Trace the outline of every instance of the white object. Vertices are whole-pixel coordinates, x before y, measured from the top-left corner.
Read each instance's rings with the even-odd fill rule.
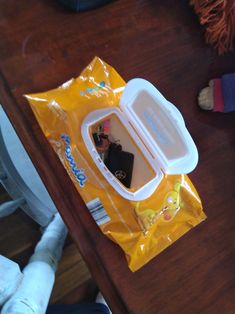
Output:
[[[54,281],[54,273],[52,269],[48,264],[41,262],[35,262],[27,265],[27,266],[24,270],[23,279],[19,287],[19,288],[9,301],[4,304],[1,314],[45,314],[51,292],[53,287]]]
[[[186,127],[182,116],[176,107],[167,101],[157,89],[152,84],[145,80],[141,79],[133,79],[127,83],[120,101],[120,108],[110,108],[97,110],[92,112],[84,119],[81,130],[84,142],[90,154],[100,171],[115,190],[122,196],[127,199],[134,201],[138,201],[143,200],[151,196],[156,189],[163,178],[164,174],[185,174],[190,172],[196,167],[198,160],[198,154],[197,149]],[[124,150],[134,154],[134,165],[131,188],[126,188],[107,168],[98,154],[91,137],[91,127],[108,118],[111,120],[111,135],[115,138],[119,140]]]
[[[0,168],[2,184],[13,199],[24,197],[26,202],[22,203],[20,207],[33,219],[42,226],[46,226],[50,222],[57,210],[44,185],[33,164],[23,146],[8,118],[0,104]]]
[[[201,108],[205,110],[213,110],[214,106],[213,87],[214,89],[213,84],[214,86],[213,80],[210,80],[209,82],[209,86],[206,87],[201,90],[198,96],[198,103]]]
[[[13,262],[13,261],[1,255],[0,256],[0,306],[6,302],[15,292],[22,279],[23,276],[17,263]]]
[[[65,238],[67,234],[67,230],[59,214],[57,213],[54,219],[45,230],[41,239],[37,245],[35,251],[28,264],[23,271],[23,276],[18,288],[8,301],[3,306],[1,314],[44,314],[46,310],[53,286],[55,278],[55,272],[58,260],[60,259]]]
[[[101,293],[102,292],[99,292],[96,297],[96,303],[100,303],[105,305],[108,309],[110,314],[112,314],[112,313],[106,301]]]
[[[19,198],[14,200],[5,202],[4,203],[0,205],[0,218],[2,218],[8,216],[14,212],[21,206],[24,204],[25,200],[23,198]]]

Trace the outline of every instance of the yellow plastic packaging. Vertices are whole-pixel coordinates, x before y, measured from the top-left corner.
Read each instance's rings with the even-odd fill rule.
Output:
[[[155,192],[147,199],[140,201],[132,201],[124,198],[111,186],[99,170],[88,152],[81,133],[81,126],[86,116],[91,112],[98,109],[118,107],[121,95],[125,86],[125,82],[112,67],[96,57],[83,71],[80,76],[67,82],[55,89],[41,93],[26,95],[33,111],[44,133],[65,167],[77,189],[87,205],[88,209],[104,234],[121,247],[126,255],[129,267],[133,271],[137,270],[188,231],[206,218],[202,209],[202,205],[196,190],[187,175],[165,175]]]

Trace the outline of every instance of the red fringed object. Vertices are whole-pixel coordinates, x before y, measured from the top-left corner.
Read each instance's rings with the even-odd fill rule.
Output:
[[[206,26],[206,41],[211,44],[217,49],[219,54],[222,54],[228,51],[233,49],[233,40],[235,25],[235,0],[191,0],[189,4],[193,5],[196,13],[199,17],[201,24]]]

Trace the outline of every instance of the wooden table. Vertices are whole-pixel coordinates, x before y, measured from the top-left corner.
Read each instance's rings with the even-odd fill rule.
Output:
[[[230,72],[235,72],[235,54],[230,54],[219,58],[214,51],[204,43],[203,33],[193,12],[186,1],[165,0],[161,1],[137,0],[116,1],[102,8],[90,12],[75,14],[66,10],[52,0],[0,0],[0,67],[1,71],[0,100],[24,144],[59,210],[93,275],[114,313],[151,313],[196,314],[235,313],[235,153],[235,113],[219,114],[203,112],[197,107],[196,98],[198,91],[205,86],[210,78]],[[65,170],[42,133],[28,105],[22,96],[26,93],[48,90],[78,75],[96,54],[115,67],[125,80],[137,77],[142,77],[154,83],[166,97],[180,109],[199,150],[200,158],[197,168],[190,176],[197,188],[203,202],[208,219],[188,233],[141,269],[135,273],[131,273],[121,250],[101,233],[90,216]]]

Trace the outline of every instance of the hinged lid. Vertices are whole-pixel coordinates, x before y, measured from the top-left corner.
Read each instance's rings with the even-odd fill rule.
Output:
[[[166,174],[183,174],[191,172],[196,167],[198,160],[198,154],[197,149],[188,131],[185,126],[182,116],[176,107],[167,101],[163,96],[152,84],[145,80],[141,79],[133,79],[127,83],[120,101],[120,107],[124,112],[137,133],[145,145],[155,158],[156,164],[157,162]]]

